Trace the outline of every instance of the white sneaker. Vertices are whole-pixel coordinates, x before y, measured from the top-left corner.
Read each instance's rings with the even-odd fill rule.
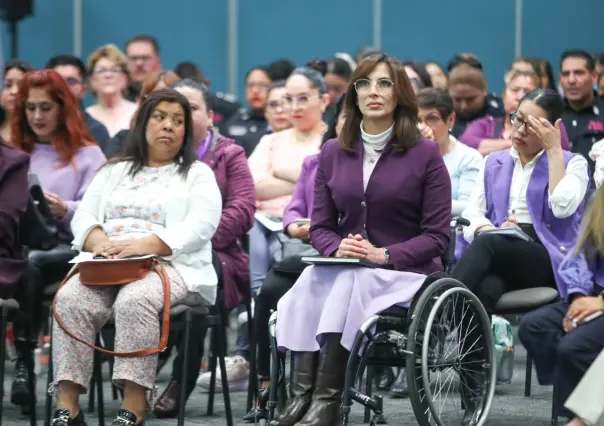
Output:
[[[247,324],[248,320],[247,312],[245,310],[239,314],[238,317],[238,324],[241,326],[245,324]],[[251,309],[252,317],[254,312],[255,307],[255,303],[253,299],[252,300],[251,305]]]
[[[232,357],[226,357],[225,360],[227,376],[229,387],[229,391],[234,392],[247,390],[250,367],[249,362],[245,360],[242,356],[236,356]],[[204,391],[210,391],[210,386],[211,372],[208,371],[200,374],[197,380],[197,385],[201,387]],[[222,391],[221,378],[221,372],[218,364],[217,366],[216,371],[216,391]]]

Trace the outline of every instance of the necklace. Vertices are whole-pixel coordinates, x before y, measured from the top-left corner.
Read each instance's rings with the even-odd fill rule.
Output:
[[[369,159],[369,163],[372,164],[376,163],[376,162],[379,158],[383,150],[383,149],[377,150],[379,149],[365,147],[365,152],[367,156]]]

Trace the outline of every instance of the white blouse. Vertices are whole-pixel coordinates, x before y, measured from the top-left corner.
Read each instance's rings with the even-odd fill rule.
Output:
[[[568,163],[566,167],[566,175],[549,195],[548,204],[556,218],[566,218],[575,213],[583,200],[589,183],[588,168],[587,161],[581,155],[576,155]],[[532,223],[527,204],[526,193],[530,179],[538,159],[544,152],[540,152],[534,159],[523,167],[516,150],[511,147],[510,152],[515,164],[511,181],[508,216],[515,216],[518,223]],[[477,229],[483,226],[492,224],[486,216],[487,210],[484,183],[484,170],[488,157],[486,156],[478,172],[476,179],[476,184],[471,192],[467,207],[461,215],[471,222],[470,226],[465,227],[463,232],[464,238],[467,242],[472,242]]]
[[[372,135],[366,133],[363,128],[363,121],[360,126],[364,150],[363,171],[363,181],[364,189],[366,190],[369,180],[382,151],[390,140],[393,130],[394,124],[382,134]]]

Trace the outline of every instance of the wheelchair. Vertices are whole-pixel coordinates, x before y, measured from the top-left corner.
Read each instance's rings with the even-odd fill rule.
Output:
[[[409,308],[394,306],[365,320],[356,335],[348,360],[341,406],[341,426],[348,425],[352,403],[357,402],[365,407],[364,423],[375,425],[386,425],[382,395],[372,396],[373,367],[403,367],[406,371],[410,401],[419,426],[462,424],[470,426],[482,426],[487,418],[494,394],[496,378],[494,339],[488,315],[477,297],[458,281],[449,276],[455,261],[455,236],[470,222],[462,218],[454,218],[451,223],[451,241],[445,260],[445,272],[429,275],[416,295]],[[275,410],[285,405],[285,353],[279,353],[275,335],[277,312],[273,312],[268,323],[271,342],[271,369],[270,386],[259,394],[259,408],[267,411],[268,420],[257,420],[256,424],[267,424],[274,418]],[[367,372],[365,394],[360,389],[365,371]],[[453,411],[453,416],[446,416],[442,409],[448,406]],[[454,400],[447,403],[446,398],[449,394]],[[445,401],[439,401],[444,395]]]

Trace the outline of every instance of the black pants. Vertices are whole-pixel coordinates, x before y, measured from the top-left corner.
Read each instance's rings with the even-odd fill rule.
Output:
[[[61,244],[48,251],[33,250],[29,252],[27,269],[15,296],[21,307],[20,312],[16,315],[13,325],[15,339],[35,342],[45,318],[42,306],[45,287],[63,280],[73,265],[67,263],[76,255],[67,244]]]
[[[564,407],[565,402],[595,359],[604,348],[604,316],[599,317],[585,324],[579,326],[574,330],[567,334],[563,331],[563,319],[568,310],[568,303],[560,303],[544,307],[525,315],[519,327],[519,338],[526,350],[534,359],[538,380],[541,385],[556,385],[556,402],[560,416],[573,417]]]
[[[298,274],[291,274],[279,273],[271,269],[267,275],[256,300],[254,316],[254,327],[255,335],[258,347],[257,366],[258,375],[262,378],[266,378],[270,377],[270,341],[268,324],[271,313],[271,310],[276,310],[279,299],[292,287],[299,276]]]
[[[492,314],[499,298],[506,292],[522,289],[537,287],[555,287],[555,280],[549,255],[543,245],[537,242],[529,242],[499,235],[487,234],[479,234],[470,245],[453,270],[452,276],[461,282],[480,299],[488,314]]]

